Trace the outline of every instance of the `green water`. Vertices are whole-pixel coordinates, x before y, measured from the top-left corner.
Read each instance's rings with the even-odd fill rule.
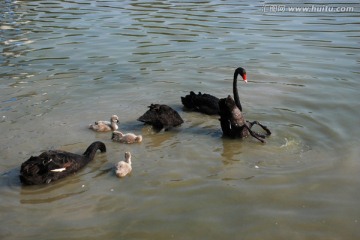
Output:
[[[256,1],[208,1],[194,2],[172,1],[7,1],[0,2],[0,112],[2,137],[0,141],[0,185],[1,239],[284,239],[356,239],[360,238],[359,135],[359,26],[360,6],[356,1],[329,5],[355,7],[353,12],[271,12],[267,7],[275,4]],[[231,94],[233,72],[238,65],[247,69],[249,83],[239,83],[240,96],[246,119],[261,121],[274,132],[264,145],[253,139],[235,140],[223,139],[218,118],[185,111],[179,99],[191,90],[205,92],[221,97]],[[108,149],[106,154],[98,154],[92,162],[77,174],[56,183],[44,186],[24,187],[20,185],[18,174],[21,163],[47,149],[60,149],[81,154],[90,143],[97,140],[103,141]],[[176,109],[186,122],[174,131],[158,133],[136,121],[150,103],[166,104]],[[142,144],[126,145],[111,142],[111,133],[93,133],[86,126],[97,120],[108,120],[113,113],[120,117],[119,130],[144,135]],[[119,180],[113,171],[106,171],[123,158],[125,150],[133,154],[133,173],[128,177]]]

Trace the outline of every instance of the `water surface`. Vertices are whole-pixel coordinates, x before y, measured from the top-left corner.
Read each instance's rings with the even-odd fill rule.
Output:
[[[0,239],[124,239],[358,239],[360,219],[359,131],[360,104],[359,100],[359,4],[355,1],[328,4],[332,6],[353,6],[354,12],[272,12],[263,7],[276,3],[260,1],[203,1],[199,2],[175,1],[7,1],[0,2],[0,63],[1,159],[0,204],[1,218]],[[254,139],[234,140],[223,138],[217,117],[190,112],[182,108],[180,98],[191,90],[205,92],[221,97],[231,94],[233,72],[237,66],[246,67],[249,83],[239,83],[240,96],[246,119],[260,121],[274,132],[264,145]],[[56,183],[44,186],[23,187],[18,180],[19,165],[32,155],[36,155],[47,149],[60,149],[82,154],[91,141],[102,140],[108,148],[107,154],[98,154],[93,162],[77,174]],[[136,121],[150,103],[167,104],[177,110],[186,122],[174,131],[158,133]],[[107,119],[114,113],[120,116],[120,130],[142,134],[145,141],[136,145],[123,145],[111,142],[110,135],[91,132],[86,126],[96,120]],[[118,179],[110,168],[123,158],[125,150],[133,153],[133,173],[125,179]]]

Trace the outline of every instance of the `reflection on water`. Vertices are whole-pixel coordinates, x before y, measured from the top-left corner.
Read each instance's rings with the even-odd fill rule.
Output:
[[[22,188],[21,192],[20,203],[23,204],[37,204],[50,203],[58,201],[62,199],[71,197],[79,195],[85,192],[87,190],[79,190],[75,192],[69,192],[69,188],[65,193],[58,193],[54,196],[50,197],[55,193],[53,193],[54,189],[49,188],[45,188],[40,191],[38,189],[28,188],[29,189]],[[60,184],[56,184],[58,190],[59,189],[65,185]],[[67,183],[68,187],[69,183]]]
[[[353,6],[355,11],[344,13],[324,12],[318,13],[264,12],[264,5],[279,5],[273,2],[204,1],[200,2],[157,1],[53,1],[16,1],[6,0],[0,3],[0,105],[2,137],[0,141],[0,180],[2,224],[0,230],[0,239],[16,239],[43,238],[50,239],[89,238],[167,239],[202,238],[211,239],[241,237],[245,239],[315,239],[354,239],[359,236],[359,180],[358,141],[359,97],[358,20],[360,5],[355,1],[325,4]],[[239,90],[246,120],[259,120],[269,127],[273,133],[264,145],[251,138],[236,140],[222,138],[218,117],[201,115],[182,108],[180,98],[190,91],[210,93],[222,98],[232,93],[233,70],[239,66],[246,67],[249,83],[239,83]],[[104,141],[108,153],[96,157],[87,167],[73,176],[46,186],[21,186],[18,177],[20,164],[30,157],[48,149],[60,149],[80,153],[94,140]],[[172,131],[156,133],[136,120],[152,102],[167,104],[177,110],[185,123]],[[143,144],[127,145],[111,142],[111,133],[94,133],[87,129],[87,124],[114,114],[120,116],[120,130],[144,135]],[[134,157],[132,175],[118,180],[113,171],[113,165],[122,159],[125,151],[130,151]]]

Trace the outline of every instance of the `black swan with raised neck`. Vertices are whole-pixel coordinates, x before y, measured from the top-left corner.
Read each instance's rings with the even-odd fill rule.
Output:
[[[155,130],[159,131],[163,129],[166,131],[174,127],[176,127],[180,125],[184,122],[180,115],[179,115],[177,111],[166,105],[162,104],[151,104],[148,109],[142,116],[138,118],[138,121],[144,122],[146,124],[152,125]]]
[[[20,180],[23,184],[28,185],[34,185],[47,184],[57,180],[63,178],[76,172],[93,160],[97,151],[106,152],[106,147],[104,143],[99,141],[96,141],[91,144],[82,155],[72,153],[60,150],[49,150],[42,153],[38,156],[32,156],[26,161],[21,165],[20,174]]]
[[[234,100],[229,94],[227,98],[220,99],[218,104],[219,106],[219,111],[220,119],[219,119],[222,131],[224,136],[232,138],[242,138],[246,137],[250,135],[258,140],[263,143],[265,143],[265,137],[271,135],[271,131],[268,128],[257,121],[246,121],[242,112],[242,108],[239,97],[237,87],[237,82],[235,81],[237,73],[235,70],[233,88],[234,92]],[[251,129],[255,124],[259,126],[267,133],[261,134],[256,132]]]
[[[192,91],[191,90],[190,94],[185,96],[186,97],[181,97],[182,104],[183,104],[185,108],[210,115],[215,115],[219,114],[220,109],[219,108],[219,98],[216,97],[212,95],[204,93],[203,95],[200,91],[197,95]],[[242,77],[245,82],[247,82],[246,70],[244,68],[240,67],[235,70],[233,80],[233,93],[236,104],[241,111],[242,111],[242,109],[238,93],[237,84],[237,79],[239,74]]]

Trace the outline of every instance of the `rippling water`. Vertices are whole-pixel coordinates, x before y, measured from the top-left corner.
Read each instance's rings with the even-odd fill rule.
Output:
[[[0,182],[1,239],[218,239],[359,239],[360,205],[359,121],[360,113],[359,94],[360,6],[356,1],[320,3],[307,1],[303,4],[259,1],[142,1],[4,1],[0,2],[0,78],[1,139]],[[218,118],[185,111],[179,99],[191,90],[206,92],[223,98],[231,93],[233,70],[240,65],[247,69],[249,84],[239,83],[241,99],[247,119],[261,121],[274,132],[264,145],[252,139],[236,140],[223,139]],[[108,149],[107,154],[98,154],[94,161],[76,175],[46,186],[22,187],[18,179],[19,166],[26,159],[47,149],[60,149],[80,153],[94,140],[104,141]],[[185,122],[181,127],[172,131],[158,133],[136,121],[150,103],[165,103],[179,111]],[[111,142],[110,135],[91,132],[85,126],[96,120],[109,118],[113,113],[120,116],[120,129],[143,134],[144,142],[137,145],[122,145]],[[122,158],[125,151],[131,151],[134,157],[132,175],[120,181],[110,169]],[[314,6],[353,6],[353,12],[289,12],[289,6]],[[272,6],[285,6],[284,11],[273,11]]]

